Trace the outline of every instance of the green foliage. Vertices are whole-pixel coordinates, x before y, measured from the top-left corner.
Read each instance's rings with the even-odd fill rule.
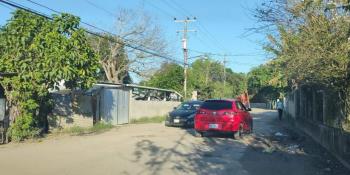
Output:
[[[229,68],[224,67],[220,62],[211,59],[205,58],[201,58],[194,61],[189,69],[189,90],[198,90],[200,99],[219,98],[234,98],[239,95],[246,90],[246,79],[244,74],[239,74],[234,72]],[[224,68],[226,73],[224,74]]]
[[[266,102],[270,101],[275,100],[282,97],[285,92],[285,91],[287,84],[281,76],[280,72],[276,69],[272,63],[268,63],[252,69],[248,74],[247,77],[248,91],[251,96],[251,102]]]
[[[34,120],[33,125],[30,129],[44,125],[46,114],[43,113],[48,111],[44,108],[39,107],[49,105],[50,98],[48,90],[56,88],[60,81],[64,80],[67,88],[88,88],[94,83],[98,66],[98,59],[90,47],[83,29],[79,28],[79,18],[67,14],[55,15],[51,21],[39,16],[31,14],[21,10],[16,10],[13,15],[6,25],[1,28],[0,33],[0,72],[13,72],[18,74],[16,76],[0,80],[0,84],[4,87],[7,98],[11,108],[17,110],[17,113],[9,114],[13,117],[25,114],[26,118],[31,118]],[[21,130],[20,125],[25,123],[16,120],[15,123],[19,126],[12,129],[12,136],[17,135],[19,136],[27,134],[25,129],[23,134],[18,134]]]
[[[96,134],[104,132],[109,130],[115,127],[110,123],[100,122],[98,124],[97,122],[94,126],[90,127],[86,127],[74,126],[63,130],[63,133],[67,133],[73,135],[78,135],[91,134],[95,133]]]
[[[160,123],[166,120],[164,119],[167,117],[163,116],[157,116],[153,117],[144,117],[137,119],[133,119],[131,122],[131,123],[136,124],[154,123]]]
[[[274,42],[270,42],[266,47],[268,51],[272,51],[276,56],[274,62],[275,66],[287,81],[292,85],[291,81],[300,84],[318,84],[334,88],[340,90],[349,85],[348,77],[350,61],[349,56],[350,51],[349,36],[350,24],[346,16],[335,16],[331,13],[323,12],[327,5],[322,2],[311,1],[296,3],[293,13],[302,23],[292,27],[283,25],[279,27],[279,38],[273,38]]]
[[[284,6],[279,3],[279,7],[284,8],[284,14],[276,13],[276,6],[269,8],[275,13],[269,13],[260,20],[268,21],[269,18],[271,23],[277,27],[277,34],[271,32],[268,36],[269,42],[265,47],[265,49],[275,55],[275,59],[271,63],[280,80],[291,89],[305,85],[326,88],[339,93],[341,104],[338,105],[345,108],[344,115],[342,119],[346,124],[349,119],[350,109],[350,44],[349,39],[350,23],[348,14],[350,5],[348,0],[340,1],[328,2],[317,0],[307,0],[305,1],[297,1],[293,3],[284,2]],[[273,19],[282,19],[285,17],[289,17],[286,23],[275,21]],[[330,120],[335,122],[334,115],[330,115]]]
[[[234,73],[230,68],[224,68],[220,62],[205,58],[201,58],[192,63],[188,70],[188,92],[197,91],[199,92],[199,99],[220,98],[234,98],[246,90],[246,79],[244,74]],[[179,65],[171,63],[164,63],[161,67],[149,80],[143,83],[144,85],[168,89],[172,89],[177,91],[183,94],[183,82],[184,77],[183,68]],[[224,77],[224,69],[226,69],[225,78]]]
[[[34,121],[32,116],[27,114],[28,115],[24,114],[25,115],[18,116],[15,123],[11,125],[8,131],[8,135],[11,137],[12,141],[16,141],[17,142],[21,141],[25,139],[35,138],[39,136],[40,132],[40,130],[39,129],[35,127],[35,121]]]
[[[172,63],[166,63],[162,64],[160,69],[147,81],[143,83],[144,85],[149,86],[167,89],[171,89],[179,92],[183,92],[183,86],[184,72],[183,68],[179,65]]]

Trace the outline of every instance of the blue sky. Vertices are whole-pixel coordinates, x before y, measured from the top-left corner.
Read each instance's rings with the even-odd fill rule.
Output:
[[[135,9],[143,9],[147,14],[151,15],[156,23],[163,29],[163,33],[170,46],[174,51],[174,55],[177,59],[182,60],[181,41],[181,36],[175,32],[183,28],[182,24],[174,22],[173,18],[182,19],[186,17],[196,17],[197,21],[190,24],[190,28],[198,31],[189,35],[188,47],[189,49],[189,57],[200,55],[197,51],[210,53],[225,54],[229,54],[227,66],[236,72],[247,72],[253,67],[265,62],[267,58],[259,43],[264,40],[264,36],[259,34],[243,36],[247,29],[253,27],[256,22],[252,16],[250,11],[262,2],[262,0],[98,0],[31,0],[40,3],[59,11],[66,12],[79,16],[83,21],[112,32],[115,22],[115,16],[111,14],[122,8]],[[1,4],[0,7],[0,25],[4,25],[11,15],[12,9]],[[53,13],[26,0],[12,0],[12,1],[51,15]],[[216,59],[222,61],[223,56],[212,56]],[[94,7],[89,1],[98,6],[99,8]]]

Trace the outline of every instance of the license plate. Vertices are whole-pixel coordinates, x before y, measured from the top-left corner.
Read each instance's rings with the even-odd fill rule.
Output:
[[[174,123],[180,123],[180,119],[174,119]]]
[[[209,124],[209,128],[211,129],[215,129],[218,128],[218,124]]]

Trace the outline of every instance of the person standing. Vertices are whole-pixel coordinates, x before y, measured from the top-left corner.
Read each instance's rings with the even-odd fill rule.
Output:
[[[282,120],[282,116],[284,107],[282,100],[281,102],[280,99],[277,99],[276,107],[278,111],[278,114],[279,120]]]

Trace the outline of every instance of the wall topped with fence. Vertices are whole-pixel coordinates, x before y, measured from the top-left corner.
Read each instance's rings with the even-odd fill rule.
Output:
[[[315,86],[302,86],[290,93],[286,99],[286,105],[284,114],[289,121],[297,127],[312,137],[324,147],[334,154],[343,164],[350,168],[350,133],[344,122],[347,116],[344,111],[344,105],[340,98],[340,94],[332,90]]]

